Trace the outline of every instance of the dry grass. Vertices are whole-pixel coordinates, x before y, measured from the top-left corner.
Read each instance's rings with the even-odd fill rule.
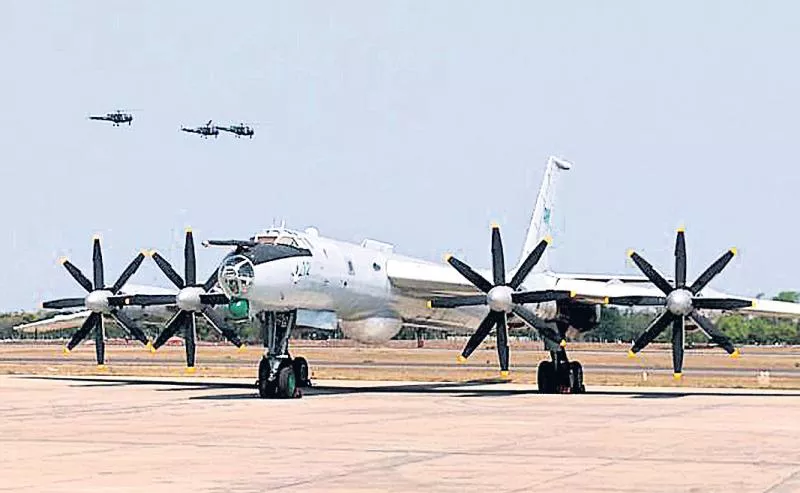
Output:
[[[758,370],[791,371],[800,369],[800,350],[796,348],[746,348],[742,350],[742,358],[734,360],[718,349],[688,351],[685,362],[685,375],[682,382],[674,382],[669,373],[652,373],[653,369],[671,369],[671,355],[666,347],[649,348],[634,360],[626,358],[627,345],[576,344],[569,347],[571,358],[581,361],[587,368],[585,377],[587,385],[667,386],[800,388],[800,376],[771,376],[767,385],[757,379]],[[302,355],[310,361],[313,378],[334,379],[435,381],[462,381],[497,378],[496,354],[490,346],[475,351],[466,366],[456,365],[455,360],[463,341],[428,341],[424,349],[417,349],[413,341],[392,341],[390,347],[367,347],[344,341],[316,342],[299,341],[293,345],[293,354]],[[154,354],[149,354],[142,346],[126,345],[107,345],[107,368],[99,371],[94,364],[94,348],[84,344],[68,356],[63,356],[61,345],[33,344],[0,344],[0,374],[90,375],[94,374],[174,377],[184,375],[184,351],[182,346],[166,346]],[[200,345],[198,350],[196,375],[212,377],[255,377],[255,367],[263,348],[251,347],[239,352],[231,346]],[[538,344],[515,342],[512,346],[512,381],[522,383],[535,383],[537,362],[547,357]],[[740,370],[737,374],[716,375],[696,370],[721,369]],[[642,378],[647,370],[647,379]]]

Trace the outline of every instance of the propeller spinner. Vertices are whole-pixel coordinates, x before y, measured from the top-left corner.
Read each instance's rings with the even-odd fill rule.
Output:
[[[75,332],[65,348],[65,354],[70,351],[87,337],[90,332],[94,331],[97,364],[102,367],[105,362],[105,335],[103,315],[109,315],[127,332],[144,344],[151,345],[143,331],[126,315],[117,307],[111,305],[110,300],[119,293],[122,288],[138,269],[145,256],[141,253],[137,255],[112,286],[106,286],[104,279],[104,268],[100,238],[96,235],[93,239],[93,280],[91,281],[74,265],[65,258],[60,259],[62,264],[70,274],[88,293],[84,298],[69,298],[59,299],[43,302],[42,307],[48,309],[60,309],[84,307],[92,312],[77,332]]]
[[[455,308],[464,306],[487,305],[490,310],[467,343],[458,360],[464,362],[483,341],[494,327],[496,329],[498,357],[502,376],[507,376],[509,368],[509,352],[507,328],[507,321],[510,314],[516,315],[538,331],[541,336],[557,344],[565,345],[565,342],[551,325],[521,305],[529,303],[538,303],[556,301],[573,297],[574,293],[559,290],[517,291],[529,274],[539,261],[545,250],[551,241],[549,237],[542,240],[527,257],[510,282],[506,282],[506,274],[502,241],[498,225],[492,225],[492,241],[491,246],[493,283],[487,280],[466,264],[452,256],[447,257],[447,262],[484,294],[436,298],[429,301],[429,308]]]
[[[607,298],[606,303],[629,306],[665,306],[665,311],[659,315],[637,339],[629,351],[629,356],[633,357],[663,332],[667,326],[672,325],[672,351],[674,375],[676,379],[681,379],[684,354],[684,324],[687,317],[693,320],[710,339],[734,357],[738,357],[739,353],[727,336],[714,326],[712,322],[699,313],[698,309],[709,309],[732,310],[754,306],[752,301],[733,298],[710,298],[699,296],[700,291],[724,269],[737,253],[735,248],[729,249],[704,271],[690,286],[686,287],[686,259],[685,230],[681,228],[677,231],[675,251],[675,286],[671,285],[655,268],[636,252],[629,250],[629,256],[649,280],[664,293],[664,296],[628,296]]]

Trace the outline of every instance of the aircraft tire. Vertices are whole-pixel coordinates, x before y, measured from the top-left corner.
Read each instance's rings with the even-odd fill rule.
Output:
[[[256,382],[259,393],[259,397],[265,399],[275,397],[276,393],[276,387],[275,382],[271,382],[268,380],[269,372],[269,364],[267,358],[262,358],[259,365],[258,378],[257,382]]]
[[[583,372],[582,365],[576,361],[570,362],[571,384],[572,382],[571,389],[572,393],[585,393],[585,388],[583,380]]]
[[[538,388],[540,393],[548,394],[555,393],[556,387],[556,378],[554,366],[551,361],[540,361],[537,372],[537,380]]]
[[[285,366],[279,370],[277,381],[277,396],[281,398],[290,398],[295,397],[297,388],[297,382],[294,370],[291,366]]]
[[[308,364],[306,359],[302,357],[298,357],[293,359],[292,363],[292,367],[295,374],[297,387],[309,387],[311,383],[310,380],[309,369]]]

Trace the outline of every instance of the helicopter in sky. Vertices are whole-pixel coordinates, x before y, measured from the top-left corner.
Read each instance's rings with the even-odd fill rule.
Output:
[[[181,127],[181,131],[191,133],[195,133],[199,135],[204,138],[208,138],[208,136],[213,136],[217,138],[219,134],[219,127],[212,125],[212,120],[210,120],[204,125],[193,128],[185,127]]]
[[[254,132],[253,127],[245,123],[241,123],[237,125],[236,124],[228,126],[219,126],[218,129],[227,132],[234,134],[237,138],[241,138],[242,136],[246,136],[252,139]]]
[[[88,117],[91,120],[108,121],[112,122],[114,126],[118,126],[123,123],[126,123],[130,126],[133,120],[133,116],[130,112],[125,112],[122,110],[117,110],[117,111],[108,113],[105,115],[92,115]]]

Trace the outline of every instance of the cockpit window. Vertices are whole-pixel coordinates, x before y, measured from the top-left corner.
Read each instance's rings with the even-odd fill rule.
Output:
[[[252,239],[260,244],[275,245],[282,245],[305,249],[310,249],[310,244],[299,234],[293,231],[285,229],[272,229],[256,234]]]

